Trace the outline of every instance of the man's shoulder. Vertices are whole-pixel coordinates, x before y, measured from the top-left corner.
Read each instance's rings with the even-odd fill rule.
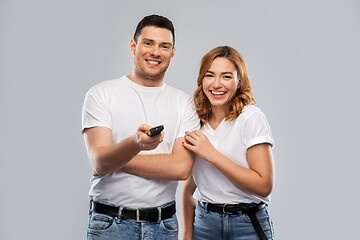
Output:
[[[124,82],[124,75],[123,77],[111,79],[103,81],[93,86],[92,88],[100,88],[98,89],[105,88],[111,88],[115,86],[120,85]]]
[[[102,82],[98,83],[90,88],[88,92],[90,93],[93,92],[103,92],[103,93],[115,90],[116,89],[121,89],[121,87],[124,83],[124,75],[123,77],[107,80],[106,80]]]

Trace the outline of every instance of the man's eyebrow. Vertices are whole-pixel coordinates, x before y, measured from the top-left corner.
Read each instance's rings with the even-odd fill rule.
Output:
[[[143,38],[142,41],[146,41],[155,42],[155,40],[146,38]],[[170,42],[163,42],[160,44],[165,45],[169,45],[171,46],[174,45]]]
[[[162,45],[168,45],[172,46],[172,43],[168,42],[163,42]]]
[[[143,38],[142,41],[147,41],[154,42],[154,40],[146,38]]]

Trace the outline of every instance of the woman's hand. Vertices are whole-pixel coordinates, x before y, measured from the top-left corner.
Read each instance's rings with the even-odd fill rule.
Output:
[[[209,140],[206,135],[197,130],[189,132],[187,132],[185,136],[184,147],[193,152],[200,157],[208,161],[210,161],[210,156],[214,156],[212,155],[217,151],[214,147]]]

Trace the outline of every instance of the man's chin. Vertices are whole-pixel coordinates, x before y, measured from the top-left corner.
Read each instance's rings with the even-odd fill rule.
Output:
[[[163,73],[152,74],[150,73],[144,74],[144,78],[148,80],[159,81],[157,80],[162,80],[164,78],[165,74],[165,72],[161,72]]]

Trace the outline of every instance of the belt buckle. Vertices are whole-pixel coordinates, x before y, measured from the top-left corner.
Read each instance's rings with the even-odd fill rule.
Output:
[[[141,222],[146,222],[146,220],[140,220],[140,213],[139,209],[136,209],[136,222],[143,223]]]
[[[226,212],[225,210],[227,203],[225,203],[223,207],[223,209],[222,209],[224,214],[232,214],[232,212]]]

